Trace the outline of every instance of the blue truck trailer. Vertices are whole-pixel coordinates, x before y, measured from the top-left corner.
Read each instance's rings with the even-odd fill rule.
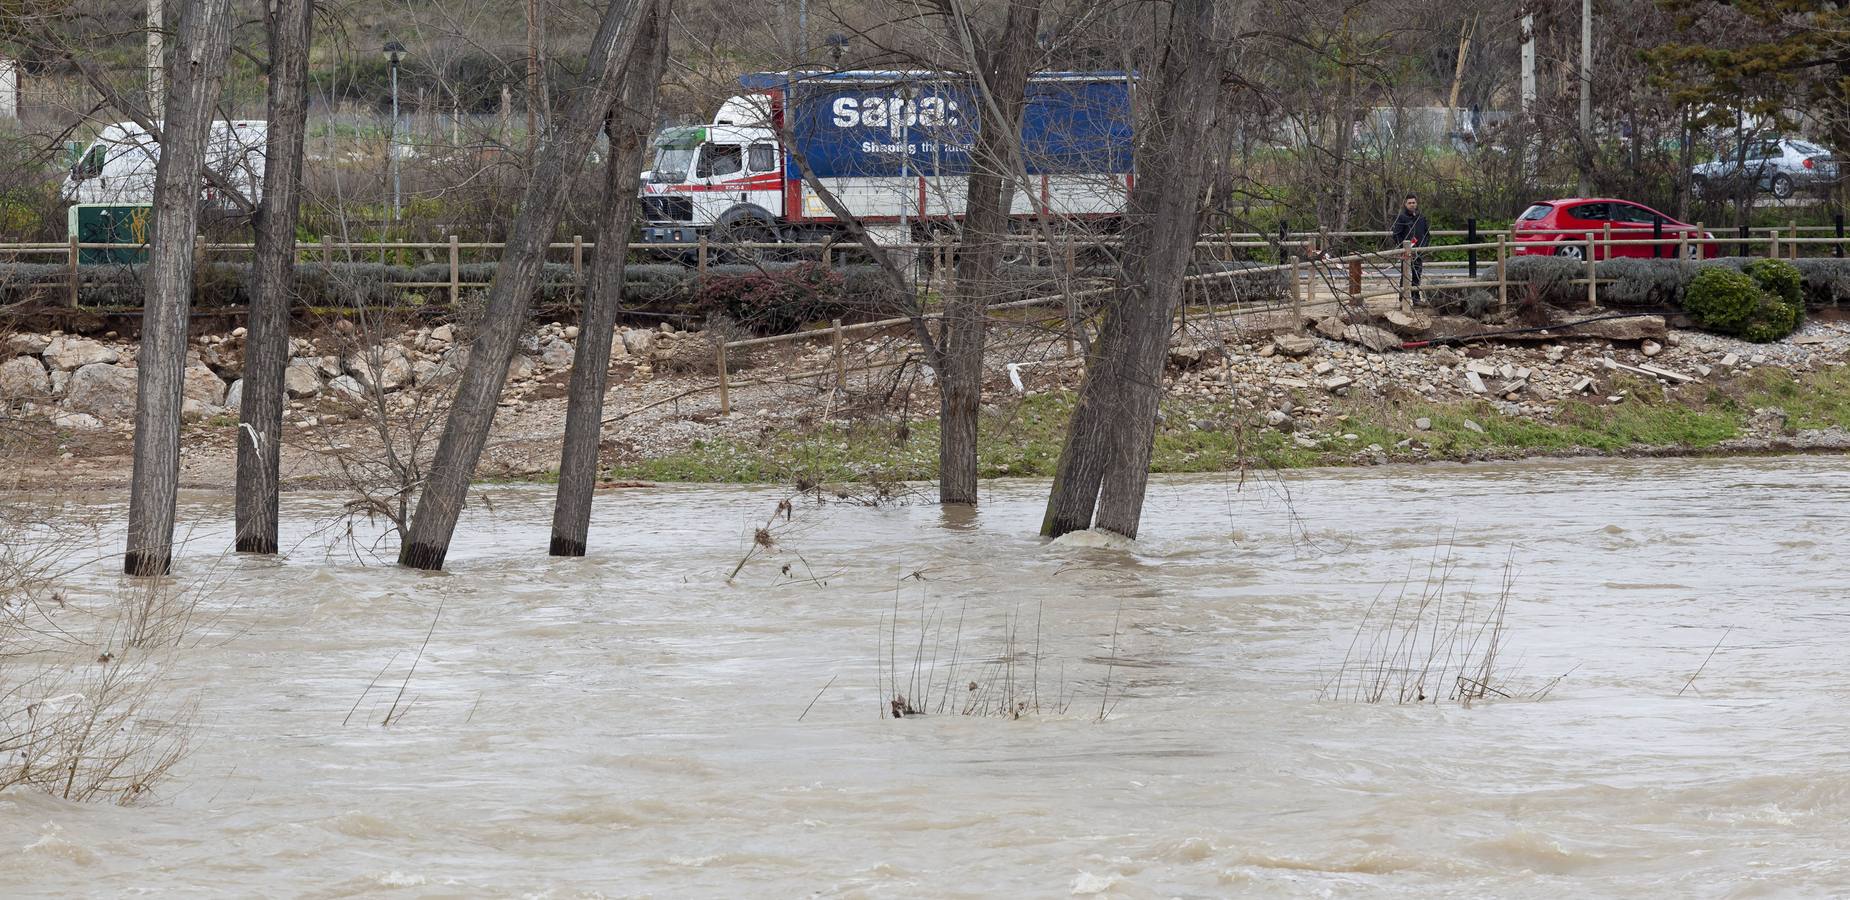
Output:
[[[905,226],[922,233],[962,217],[981,102],[965,75],[917,71],[763,72],[739,79],[745,92],[726,101],[708,125],[668,128],[655,138],[653,161],[642,183],[643,239],[655,242],[689,242],[705,236],[744,241],[804,241],[825,239],[842,225],[801,175],[799,156],[853,217],[865,223]],[[1022,166],[1010,173],[1014,186],[1011,214],[1024,220],[1044,212],[1068,220],[1086,220],[1107,227],[1121,215],[1133,180],[1131,78],[1120,72],[1046,72],[1030,77],[1021,132]]]

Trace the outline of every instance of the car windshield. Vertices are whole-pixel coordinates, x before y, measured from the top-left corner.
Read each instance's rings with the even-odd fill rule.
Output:
[[[1789,142],[1790,146],[1802,154],[1809,156],[1828,155],[1829,151],[1818,145],[1804,141],[1794,140]]]
[[[1539,203],[1531,206],[1521,214],[1520,219],[1527,221],[1535,221],[1545,218],[1553,209],[1552,205],[1544,203]]]

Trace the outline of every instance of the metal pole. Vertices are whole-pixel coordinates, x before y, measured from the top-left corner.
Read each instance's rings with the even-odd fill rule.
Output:
[[[1467,220],[1467,244],[1473,245],[1467,252],[1468,274],[1469,280],[1476,280],[1478,276],[1478,252],[1474,245],[1479,244],[1479,236],[1477,228],[1477,219],[1470,216]]]
[[[1591,97],[1592,79],[1591,68],[1592,46],[1592,0],[1582,0],[1579,117],[1580,138],[1587,153],[1591,155],[1592,127],[1592,110]],[[1579,196],[1589,196],[1592,189],[1588,172],[1583,165],[1579,180]]]
[[[392,104],[392,120],[388,134],[388,154],[393,183],[392,212],[392,222],[397,223],[400,215],[400,197],[401,185],[400,181],[398,155],[395,150],[396,142],[396,128],[399,116],[398,89],[398,60],[395,54],[391,59],[390,73]]]
[[[1833,248],[1834,256],[1838,258],[1844,258],[1845,216],[1841,211],[1833,215],[1835,234],[1837,241]]]

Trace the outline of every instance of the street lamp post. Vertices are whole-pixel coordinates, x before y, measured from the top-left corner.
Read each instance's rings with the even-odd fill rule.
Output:
[[[396,128],[399,117],[398,90],[398,73],[400,60],[405,51],[404,46],[395,40],[384,44],[383,51],[390,64],[390,74],[392,117],[389,127],[387,151],[392,180],[392,194],[391,217],[393,223],[399,220],[401,200],[401,186],[398,155],[396,151]]]

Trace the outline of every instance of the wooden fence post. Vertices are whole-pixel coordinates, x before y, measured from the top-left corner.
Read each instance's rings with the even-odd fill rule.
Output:
[[[1698,261],[1706,257],[1706,244],[1703,237],[1705,233],[1703,222],[1695,223],[1694,230],[1691,235],[1694,249],[1693,258]],[[1690,258],[1686,253],[1686,258]]]
[[[1586,242],[1586,248],[1585,271],[1587,283],[1587,307],[1592,308],[1598,307],[1596,268],[1597,244],[1597,238],[1590,233]]]
[[[321,250],[322,262],[324,266],[329,266],[332,262],[332,241],[331,236],[325,234],[321,236]]]
[[[584,263],[584,245],[582,235],[575,234],[573,238],[573,258],[574,278],[576,282],[582,283]]]
[[[730,404],[728,374],[727,343],[723,338],[717,342],[717,365],[720,414],[726,417],[730,412]]]
[[[841,319],[837,318],[832,320],[834,361],[837,375],[837,388],[846,392],[846,365],[844,339]]]
[[[80,251],[78,237],[74,234],[69,237],[68,248],[68,289],[67,306],[74,308],[78,306],[80,281],[79,268]]]
[[[822,261],[825,268],[831,269],[834,267],[833,256],[833,242],[826,242],[822,249]]]
[[[1507,234],[1499,234],[1498,241],[1496,264],[1496,277],[1498,284],[1498,306],[1499,312],[1505,312],[1508,307],[1507,250]]]
[[[1688,260],[1689,232],[1679,229],[1676,250],[1676,257],[1680,262]]]
[[[1768,258],[1779,258],[1781,254],[1780,245],[1780,237],[1778,228],[1768,229],[1769,239],[1769,245]]]
[[[1348,292],[1352,302],[1359,302],[1362,286],[1363,268],[1362,261],[1359,257],[1350,260],[1348,266]]]
[[[707,271],[708,261],[708,238],[703,235],[698,239],[697,258],[697,275],[703,281]]]
[[[1403,313],[1411,313],[1412,248],[1403,246],[1401,265],[1401,278],[1399,296],[1400,308]]]
[[[1289,259],[1290,297],[1295,321],[1302,322],[1302,295],[1300,281],[1299,258],[1294,255]]]
[[[449,293],[450,303],[453,307],[459,303],[460,293],[460,258],[459,237],[452,233],[449,237],[449,268],[450,282]]]
[[[1796,261],[1799,257],[1801,247],[1797,240],[1799,236],[1796,220],[1789,220],[1789,235],[1791,239],[1790,246],[1790,255],[1791,259]]]

